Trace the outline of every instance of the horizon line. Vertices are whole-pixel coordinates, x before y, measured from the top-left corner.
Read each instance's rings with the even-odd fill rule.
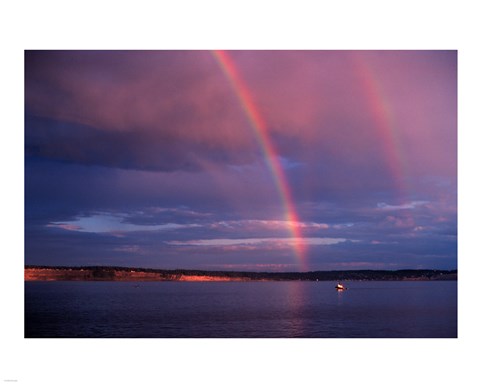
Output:
[[[220,272],[225,273],[229,272],[242,273],[292,273],[305,274],[319,272],[359,272],[363,271],[388,272],[411,271],[430,271],[453,272],[458,272],[458,268],[452,269],[422,268],[383,269],[342,269],[299,271],[256,271],[234,270],[216,270],[194,269],[189,269],[181,268],[171,269],[148,267],[119,266],[109,265],[89,265],[67,266],[58,265],[54,266],[48,265],[25,265],[24,269],[32,268],[59,269],[64,269],[68,268],[72,269],[89,268],[100,268],[141,270],[174,271],[212,272]]]

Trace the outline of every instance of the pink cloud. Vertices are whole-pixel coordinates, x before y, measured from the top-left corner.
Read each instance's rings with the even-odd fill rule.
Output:
[[[290,144],[279,148],[288,157],[290,151],[297,151],[295,155],[306,159],[334,149],[343,162],[366,167],[371,160],[366,154],[374,147],[383,148],[388,144],[401,154],[405,171],[416,173],[427,168],[442,172],[455,173],[455,164],[449,161],[455,153],[455,136],[437,133],[451,131],[451,125],[456,123],[455,114],[450,112],[455,105],[455,79],[438,58],[439,53],[402,52],[298,51],[237,51],[229,53],[267,126],[270,135],[283,138]],[[72,51],[32,56],[27,64],[26,108],[33,114],[91,126],[100,131],[119,132],[135,154],[134,160],[143,166],[167,149],[173,158],[177,152],[172,149],[189,144],[189,162],[202,162],[207,153],[219,151],[233,163],[250,163],[259,151],[259,144],[238,99],[214,58],[208,51],[94,52]],[[358,61],[367,63],[380,87],[371,96],[375,100],[367,100],[365,81],[358,67]],[[392,109],[391,127],[375,127],[374,103],[383,103]],[[136,143],[135,137],[146,138]],[[445,122],[447,112],[451,119]]]
[[[69,231],[81,231],[82,229],[83,228],[77,225],[64,223],[50,223],[52,224],[48,224],[45,226],[52,228],[58,228],[63,229]]]

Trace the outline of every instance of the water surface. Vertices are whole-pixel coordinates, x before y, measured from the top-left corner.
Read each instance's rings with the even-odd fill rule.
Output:
[[[377,282],[346,282],[348,291],[336,292],[334,282],[75,282],[25,282],[25,337],[140,338],[316,338],[448,338],[457,337],[457,281]]]

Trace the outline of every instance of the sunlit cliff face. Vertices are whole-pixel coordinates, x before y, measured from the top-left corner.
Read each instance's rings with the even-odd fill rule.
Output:
[[[96,271],[88,268],[71,270],[67,269],[26,268],[24,274],[24,281],[105,281],[168,281],[172,280],[176,281],[199,282],[232,281],[244,281],[251,280],[248,278],[219,276],[197,275],[189,275],[170,273],[172,274],[165,274],[153,272],[145,272],[133,270],[127,271],[110,270],[104,271]]]

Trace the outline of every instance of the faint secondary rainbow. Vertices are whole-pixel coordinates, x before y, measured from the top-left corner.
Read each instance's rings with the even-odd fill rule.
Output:
[[[299,219],[295,207],[291,191],[289,186],[282,166],[271,139],[268,133],[267,125],[255,105],[251,94],[247,86],[241,77],[233,61],[226,51],[212,51],[213,55],[231,86],[252,128],[256,138],[262,150],[267,165],[270,171],[284,208],[285,219],[288,224],[289,231],[294,242],[293,246],[296,257],[300,263],[302,269],[306,269],[306,245],[302,238]]]
[[[389,100],[384,91],[381,82],[366,57],[360,53],[354,52],[353,57],[357,75],[360,79],[362,88],[365,93],[366,99],[372,115],[376,133],[382,144],[381,146],[388,170],[392,179],[394,189],[397,194],[397,203],[403,203],[406,198],[407,192],[405,176],[406,174],[406,166],[401,155],[402,149],[397,136],[395,118],[390,105]]]

